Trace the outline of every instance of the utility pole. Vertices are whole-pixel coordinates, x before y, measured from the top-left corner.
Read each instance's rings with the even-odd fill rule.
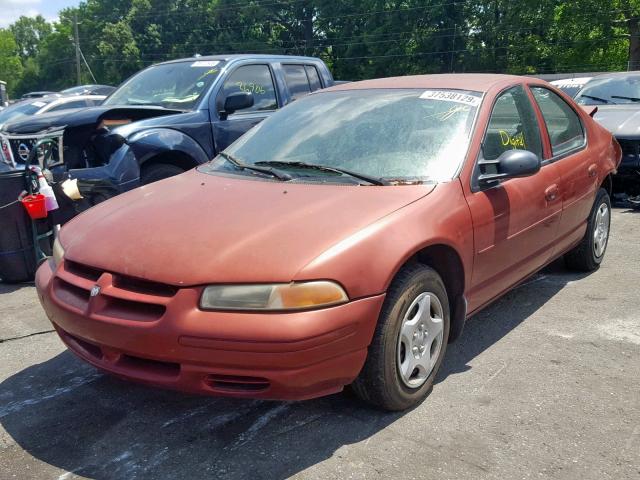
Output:
[[[79,41],[78,27],[77,14],[74,14],[73,24],[74,28],[74,39],[75,47],[76,65],[77,81],[77,85],[81,85],[81,55]]]

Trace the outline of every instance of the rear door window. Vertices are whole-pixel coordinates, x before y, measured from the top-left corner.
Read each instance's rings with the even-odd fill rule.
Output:
[[[285,74],[285,79],[291,95],[292,99],[295,100],[312,92],[304,65],[283,65],[283,69]]]
[[[540,108],[549,134],[552,150],[553,157],[563,155],[575,149],[582,147],[585,142],[585,137],[581,122],[578,115],[560,96],[548,89],[543,87],[531,87],[534,97]]]
[[[315,91],[322,88],[319,75],[316,67],[308,64],[305,68],[307,75],[311,91]]]

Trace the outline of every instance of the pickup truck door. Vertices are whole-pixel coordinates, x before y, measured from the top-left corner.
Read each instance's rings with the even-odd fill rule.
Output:
[[[584,128],[579,115],[569,104],[554,92],[543,86],[531,86],[531,90],[543,116],[550,141],[551,161],[557,166],[561,179],[561,191],[563,203],[563,211],[560,223],[556,251],[560,253],[578,242],[584,235],[588,218],[594,202],[599,180],[598,159],[588,152]]]
[[[466,199],[472,216],[474,234],[474,264],[470,289],[468,293],[469,312],[472,312],[490,301],[544,265],[551,257],[562,209],[562,204],[559,189],[560,176],[556,164],[544,161],[541,170],[532,176],[505,180],[494,186],[482,188],[474,181],[480,173],[491,173],[487,169],[496,168],[494,164],[480,167],[477,163],[472,178],[472,187]],[[542,138],[538,117],[523,86],[519,85],[501,93],[494,104],[483,142],[480,156],[485,160],[496,160],[506,149],[519,148],[530,150],[543,158]]]
[[[213,133],[216,153],[224,149],[247,131],[277,110],[279,103],[274,74],[270,64],[246,64],[238,66],[229,73],[223,83],[214,101],[215,109],[211,113]],[[225,117],[219,113],[223,110],[225,98],[230,94],[239,91],[250,92],[254,97],[254,106],[238,111]]]

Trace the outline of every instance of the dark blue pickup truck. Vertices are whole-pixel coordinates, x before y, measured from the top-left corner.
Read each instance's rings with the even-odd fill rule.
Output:
[[[326,65],[318,58],[245,54],[194,57],[161,63],[142,70],[126,81],[99,106],[42,115],[6,125],[0,133],[0,159],[14,168],[22,168],[37,141],[48,139],[47,147],[30,157],[33,161],[37,156],[52,173],[54,179],[75,178],[85,199],[90,205],[135,187],[177,174],[208,161],[244,133],[278,109],[306,94],[333,85],[334,81]]]

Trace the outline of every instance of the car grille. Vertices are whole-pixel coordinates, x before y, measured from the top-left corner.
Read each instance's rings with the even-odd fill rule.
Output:
[[[159,320],[165,313],[168,304],[178,291],[176,287],[109,272],[75,262],[65,260],[59,268],[53,281],[53,293],[58,302],[63,304],[79,313],[90,317],[147,322]]]

